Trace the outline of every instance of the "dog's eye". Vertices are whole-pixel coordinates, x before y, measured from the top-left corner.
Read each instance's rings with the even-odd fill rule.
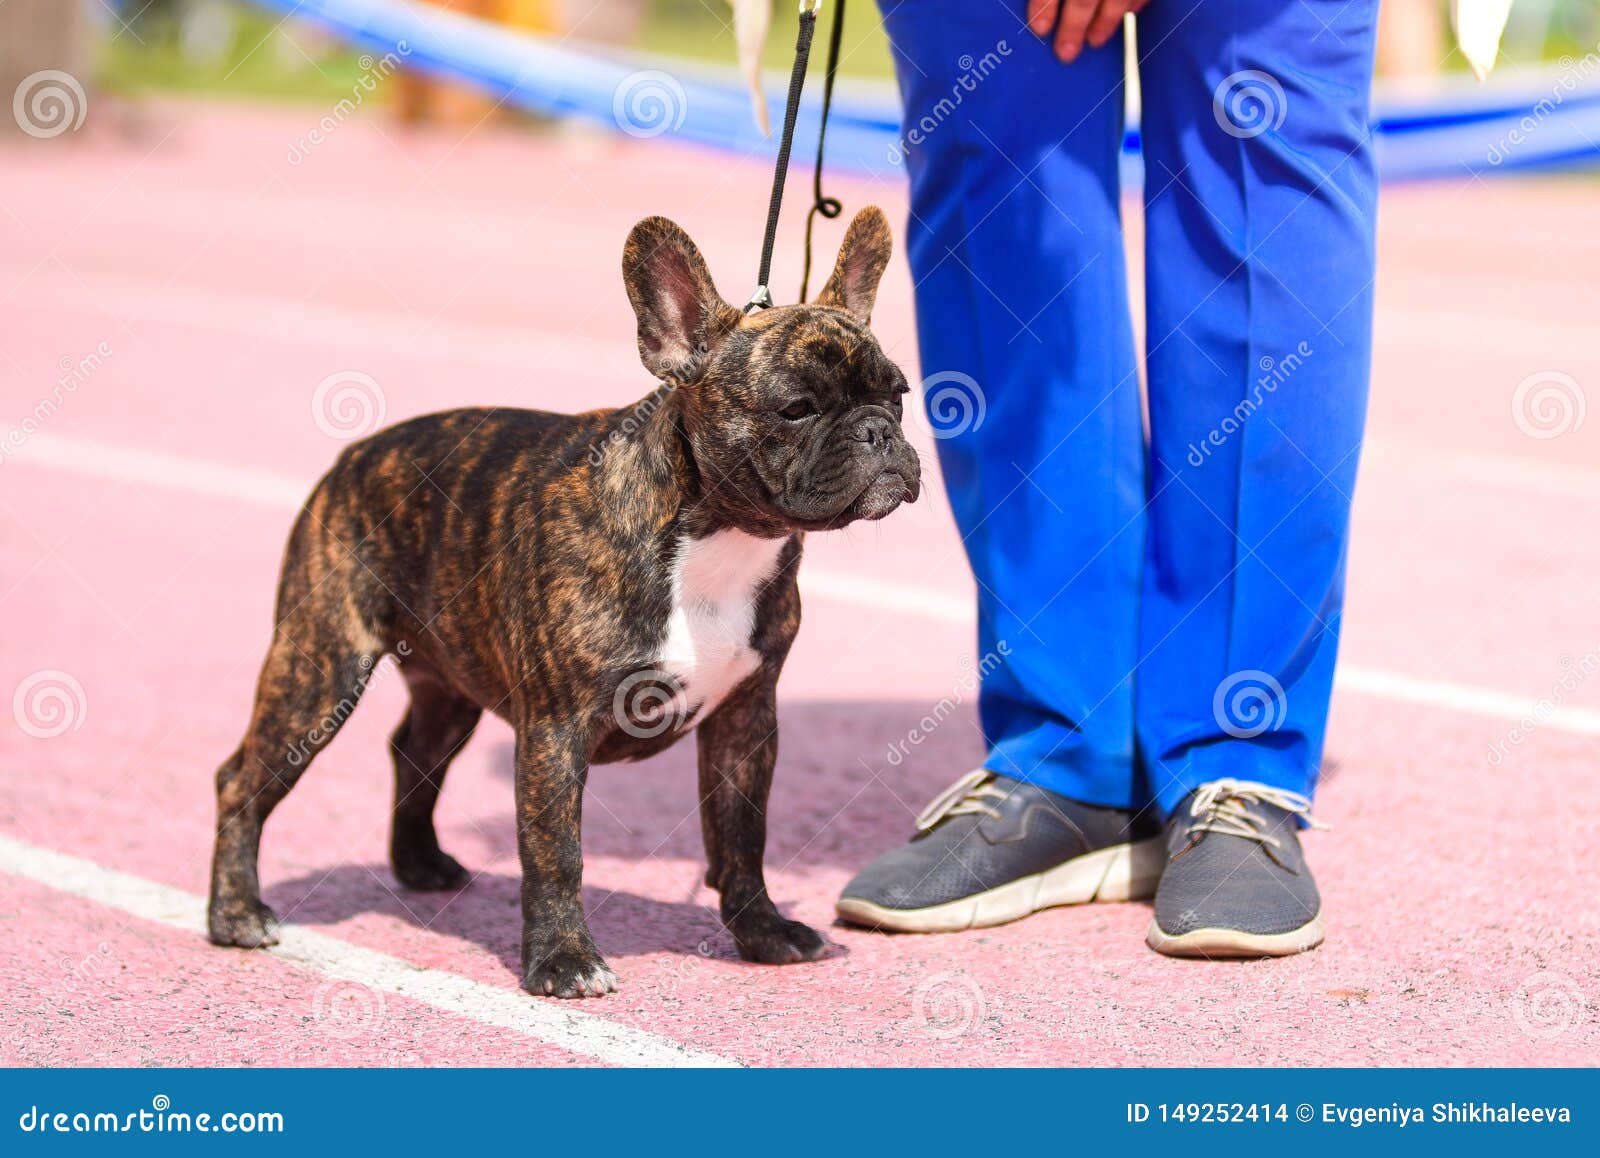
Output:
[[[794,400],[778,411],[779,415],[789,421],[798,421],[814,415],[818,412],[813,404],[805,400]]]

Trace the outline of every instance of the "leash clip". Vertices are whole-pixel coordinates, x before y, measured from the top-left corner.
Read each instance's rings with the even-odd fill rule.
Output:
[[[759,285],[745,305],[743,312],[747,316],[759,310],[770,308],[774,305],[769,288],[765,285]]]
[[[823,0],[799,0],[798,10],[800,15],[815,14],[820,12],[823,6]]]

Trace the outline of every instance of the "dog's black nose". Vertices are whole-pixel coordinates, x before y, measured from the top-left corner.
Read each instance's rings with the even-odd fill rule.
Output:
[[[851,430],[852,440],[863,442],[885,452],[891,443],[894,427],[892,421],[885,417],[871,416],[858,421]]]

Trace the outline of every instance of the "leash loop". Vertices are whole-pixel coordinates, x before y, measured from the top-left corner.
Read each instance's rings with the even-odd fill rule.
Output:
[[[801,286],[798,300],[802,303],[807,301],[812,261],[812,239],[814,222],[818,215],[831,220],[841,215],[843,208],[840,199],[823,194],[822,181],[826,131],[840,55],[845,0],[837,0],[831,31],[824,83],[823,99],[813,179],[813,203],[807,216],[804,243],[804,260]]]

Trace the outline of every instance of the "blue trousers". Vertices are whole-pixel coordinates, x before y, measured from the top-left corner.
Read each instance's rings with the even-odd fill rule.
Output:
[[[1199,783],[1227,776],[1310,794],[1320,762],[1339,634],[1350,506],[1364,421],[1370,362],[1376,186],[1367,119],[1378,0],[1152,0],[1138,19],[1144,218],[1146,431],[1125,261],[1119,178],[1124,122],[1124,38],[1064,65],[1024,26],[1024,0],[882,0],[905,107],[902,147],[912,182],[907,247],[914,277],[924,397],[951,503],[977,582],[986,767],[1092,803],[1168,813]]]

